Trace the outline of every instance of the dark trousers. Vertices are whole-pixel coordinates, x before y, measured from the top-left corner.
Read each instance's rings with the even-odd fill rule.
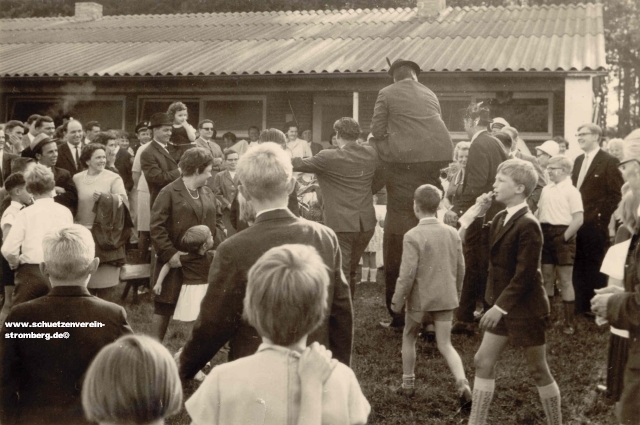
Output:
[[[383,238],[383,255],[385,275],[385,300],[387,309],[391,317],[394,326],[399,326],[404,320],[404,315],[395,313],[391,310],[391,306],[396,284],[399,274],[402,256],[403,244],[403,239],[404,235],[396,235],[385,232]]]
[[[341,250],[342,265],[342,269],[349,284],[351,293],[352,300],[354,300],[356,280],[356,274],[359,262],[373,234],[375,229],[359,232],[336,232]]]
[[[15,283],[16,285],[13,296],[13,306],[47,295],[51,288],[49,280],[40,272],[39,265],[33,264],[22,264],[16,269],[15,276]]]
[[[382,174],[387,190],[387,196],[388,202],[383,241],[383,250],[386,292],[385,296],[387,308],[392,318],[392,326],[401,326],[404,322],[404,314],[394,314],[390,307],[399,273],[402,256],[403,237],[406,232],[417,225],[418,221],[413,212],[413,196],[416,189],[421,185],[430,184],[442,190],[442,186],[439,179],[440,169],[448,166],[448,161],[442,162],[402,163],[383,163],[383,170]]]
[[[486,310],[489,307],[484,299],[488,274],[489,258],[489,231],[488,227],[483,227],[483,219],[477,219],[471,224],[467,230],[463,246],[463,253],[465,261],[465,272],[459,306],[456,315],[457,322],[472,322],[474,318],[473,314],[476,308],[476,304],[478,300],[482,300]]]
[[[576,240],[576,253],[573,270],[573,284],[575,292],[575,309],[576,313],[585,313],[590,311],[590,301],[595,295],[595,289],[604,288],[607,284],[607,276],[600,273],[601,265],[609,245],[607,233],[607,226],[600,222],[586,222],[585,222],[578,232]]]

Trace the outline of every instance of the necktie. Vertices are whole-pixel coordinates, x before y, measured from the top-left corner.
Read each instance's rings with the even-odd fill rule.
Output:
[[[588,161],[589,157],[585,154],[585,158],[584,158],[578,178],[576,188],[580,189],[585,179],[588,168]]]
[[[76,168],[79,168],[80,152],[80,145],[77,145],[76,148],[76,153],[75,158]]]

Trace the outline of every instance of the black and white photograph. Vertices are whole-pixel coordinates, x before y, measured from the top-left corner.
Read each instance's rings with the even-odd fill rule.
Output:
[[[640,425],[640,1],[627,0],[0,0],[0,425],[346,425],[369,424]]]

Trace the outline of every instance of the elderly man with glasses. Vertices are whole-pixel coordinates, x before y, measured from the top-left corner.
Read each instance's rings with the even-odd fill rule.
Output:
[[[214,160],[212,170],[212,175],[207,182],[207,186],[213,190],[213,182],[216,174],[219,172],[224,170],[223,161],[223,153],[219,145],[214,140],[216,132],[214,122],[209,119],[204,119],[199,123],[198,130],[199,136],[195,142],[196,146],[203,148],[213,156]]]
[[[607,286],[607,276],[600,272],[601,265],[609,245],[608,232],[608,226],[611,216],[621,199],[622,176],[618,168],[619,161],[599,147],[602,131],[598,125],[589,123],[580,126],[577,131],[576,138],[580,147],[585,152],[576,159],[572,174],[572,181],[581,194],[584,207],[584,223],[577,234],[573,278],[573,284],[575,292],[575,305],[576,313],[590,314],[590,301],[595,294],[594,290]]]

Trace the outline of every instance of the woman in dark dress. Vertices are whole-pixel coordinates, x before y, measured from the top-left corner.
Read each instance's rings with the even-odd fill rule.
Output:
[[[153,245],[157,254],[154,281],[155,282],[163,265],[168,263],[171,268],[162,285],[162,292],[154,298],[154,316],[152,326],[152,334],[162,342],[179,296],[182,283],[180,256],[184,254],[180,242],[187,229],[197,225],[206,225],[210,229],[214,239],[214,249],[224,240],[225,236],[221,213],[214,194],[206,185],[207,180],[211,175],[213,157],[204,148],[191,148],[186,151],[178,163],[183,175],[162,189],[154,202],[151,212],[150,232]]]

